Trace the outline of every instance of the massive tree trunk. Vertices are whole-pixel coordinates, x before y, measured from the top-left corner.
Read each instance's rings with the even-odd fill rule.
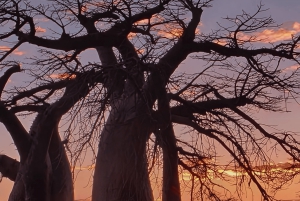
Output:
[[[46,182],[38,183],[38,186],[43,188],[48,186],[47,195],[48,193],[48,198],[52,201],[73,201],[74,199],[73,182],[69,162],[67,156],[60,138],[56,128],[53,128],[56,130],[53,134],[50,145],[49,150],[49,156],[47,156],[45,162],[39,161],[39,163],[35,162],[38,167],[44,166],[44,168],[39,168],[47,175],[39,175],[39,171],[37,171],[30,167],[31,170],[35,170],[32,173],[34,176],[33,180],[39,180],[39,178],[48,178]],[[23,164],[19,162],[8,157],[4,155],[0,157],[0,172],[4,173],[3,176],[7,177],[15,182],[12,192],[11,192],[9,200],[16,201],[25,201],[25,187],[26,183],[33,183],[29,181],[25,182],[22,176],[22,171],[28,171],[28,164],[26,170]],[[44,193],[40,189],[38,190],[34,189],[34,191]]]
[[[34,123],[34,127],[41,128],[41,130],[33,128],[35,135],[42,132],[43,139],[48,136],[51,137],[51,143],[47,146],[49,140],[45,139],[44,143],[41,139],[33,138],[34,139],[30,147],[30,152],[25,162],[20,164],[14,187],[9,198],[10,201],[36,200],[51,201],[74,201],[73,188],[73,184],[69,162],[57,131],[57,118],[53,118],[53,123],[46,121],[42,122],[38,121]],[[38,115],[38,118],[42,118],[44,115]]]
[[[153,201],[153,197],[147,168],[146,143],[151,132],[151,119],[146,106],[133,95],[132,96],[122,101],[115,107],[112,110],[102,133],[96,162],[96,166],[94,175],[93,192],[92,201],[142,201]]]
[[[12,137],[20,155],[20,162],[12,163],[12,161],[2,156],[1,159],[6,162],[0,164],[0,171],[5,173],[4,175],[15,181],[14,186],[8,201],[74,201],[73,184],[70,165],[58,132],[58,125],[62,116],[78,101],[88,93],[88,83],[84,81],[79,75],[75,80],[71,81],[66,87],[64,95],[58,100],[52,104],[46,105],[39,112],[29,132],[26,131],[14,113],[6,108],[4,104],[0,104],[0,120],[5,126]],[[0,88],[2,88],[1,83],[9,78],[4,76],[0,78]],[[14,172],[7,172],[8,167]]]

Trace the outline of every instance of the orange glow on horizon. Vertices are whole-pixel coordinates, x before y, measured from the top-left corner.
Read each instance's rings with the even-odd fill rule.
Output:
[[[253,171],[252,172],[254,175],[265,176],[270,173],[288,173],[292,174],[300,172],[300,163],[280,162],[281,163],[253,167]],[[227,176],[234,177],[246,176],[249,175],[245,170],[241,169],[239,169],[227,167],[223,169],[218,169],[217,172],[223,175],[223,174]],[[205,174],[203,178],[204,179],[206,178],[204,177],[209,177],[211,179],[218,179],[217,175],[211,170],[207,170],[206,176]],[[182,174],[182,179],[186,181],[190,181],[192,177],[190,173],[185,170]]]

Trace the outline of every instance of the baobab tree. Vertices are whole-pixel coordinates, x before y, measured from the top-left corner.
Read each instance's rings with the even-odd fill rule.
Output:
[[[286,152],[294,160],[299,162],[300,147],[296,134],[270,131],[256,121],[252,113],[258,109],[277,112],[284,111],[284,104],[287,100],[297,98],[299,90],[299,74],[297,69],[285,71],[280,63],[284,60],[289,60],[299,65],[299,36],[292,36],[289,41],[262,46],[263,39],[256,35],[260,30],[277,27],[271,17],[263,17],[264,7],[259,5],[256,13],[251,14],[244,12],[240,15],[226,18],[233,26],[220,26],[220,30],[207,34],[201,33],[198,28],[207,7],[213,6],[213,0],[183,0],[137,1],[53,0],[44,5],[28,1],[14,0],[3,0],[0,5],[1,33],[0,38],[2,42],[15,42],[12,47],[2,52],[1,62],[3,74],[0,80],[1,104],[0,120],[11,136],[20,156],[19,162],[3,154],[0,158],[0,172],[15,182],[9,200],[70,201],[74,199],[71,166],[65,150],[68,150],[72,164],[76,164],[82,153],[88,148],[95,152],[95,168],[93,178],[92,201],[121,201],[154,201],[149,175],[157,165],[162,169],[162,201],[181,201],[179,174],[183,169],[192,176],[191,198],[218,200],[226,198],[215,190],[217,185],[207,173],[219,178],[224,176],[218,171],[217,156],[217,145],[231,157],[230,166],[248,176],[237,181],[240,185],[253,182],[267,201],[273,198],[261,183],[267,183],[275,189],[294,176],[268,173],[270,158],[265,148],[270,143]],[[25,68],[25,72],[21,72],[20,64],[9,60],[11,54],[19,47],[28,44],[39,50],[29,63],[20,62]],[[30,85],[6,89],[5,85],[13,73],[27,73],[31,78]],[[190,74],[179,73],[178,69],[189,56],[200,61]],[[80,60],[80,56],[91,49],[97,52],[99,62],[91,61],[85,64]],[[24,128],[17,115],[36,115],[29,132]],[[174,130],[175,125],[185,125],[193,139],[182,138]],[[45,20],[53,34],[42,36],[38,33]],[[66,127],[63,141],[59,133],[61,123]],[[263,166],[266,174],[255,173]]]

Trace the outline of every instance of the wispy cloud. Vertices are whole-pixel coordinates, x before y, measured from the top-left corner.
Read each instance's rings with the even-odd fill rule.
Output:
[[[157,30],[157,34],[162,37],[164,37],[170,39],[175,38],[179,38],[183,33],[183,29],[180,27],[175,27],[175,24],[164,23],[167,21],[162,16],[158,15],[155,15],[151,17],[153,18],[148,19],[144,19],[136,22],[135,25],[143,26],[147,26],[149,23],[153,25],[154,24],[156,25],[154,29],[153,27],[153,30]],[[200,29],[198,27],[195,31],[196,34],[200,33]],[[136,34],[130,34],[131,35],[127,37],[130,39],[136,36],[134,35]],[[202,26],[202,23],[200,23],[199,26]]]
[[[36,27],[36,32],[41,33],[45,33],[46,31],[47,30],[39,26]]]
[[[286,22],[280,27],[279,28],[265,29],[259,32],[251,33],[253,34],[248,34],[241,32],[237,34],[237,39],[240,41],[248,41],[252,40],[261,42],[262,43],[273,43],[292,39],[292,36],[299,34],[300,34],[300,22]],[[215,40],[214,42],[219,44],[221,45],[225,45],[229,42],[225,39],[218,39],[220,40]],[[294,49],[299,49],[300,47],[300,46],[298,46]]]
[[[127,37],[129,40],[134,39],[132,38],[136,37],[137,34],[135,33],[130,32]]]
[[[227,41],[223,39],[218,39],[220,40],[214,40],[213,42],[217,43],[217,44],[225,46],[227,43]]]
[[[135,24],[138,25],[147,25],[149,22],[150,20],[150,24],[159,23],[163,23],[165,21],[164,17],[160,16],[162,15],[155,14],[157,15],[153,15],[150,19],[144,19],[136,22]]]
[[[167,26],[167,24],[164,29],[160,29],[158,32],[158,35],[163,37],[171,39],[172,38],[179,38],[183,33],[183,29],[181,28],[176,28],[171,26]],[[198,27],[195,31],[195,34],[199,34],[200,33],[200,29]]]
[[[291,23],[286,23],[282,25],[282,27],[275,29],[266,29],[260,32],[257,32],[252,35],[250,35],[242,33],[239,35],[239,39],[243,40],[247,40],[250,39],[251,36],[253,36],[257,39],[255,40],[259,40],[264,43],[271,43],[285,40],[289,40],[293,37],[292,36],[300,33],[300,23],[298,22],[295,22]]]
[[[163,29],[158,32],[158,36],[159,35],[166,38],[178,38],[182,35],[183,31],[182,29],[178,28],[174,28],[168,27],[167,29]]]
[[[24,51],[20,51],[16,50],[12,53],[15,55],[21,56],[25,54],[25,52]]]
[[[75,79],[76,77],[76,75],[75,74],[63,73],[61,74],[51,74],[49,77],[53,79],[62,79],[60,80],[67,79]]]
[[[299,172],[300,170],[300,163],[281,162],[277,164],[272,164],[259,166],[255,166],[252,171],[254,174],[263,176],[269,174],[273,172],[280,173],[292,173]],[[248,173],[243,170],[233,169],[226,169],[222,170],[218,170],[219,173],[223,173],[227,175],[232,177],[236,177],[244,175],[248,175]]]
[[[283,69],[282,72],[285,72],[294,71],[300,68],[300,65],[293,65],[288,67]]]
[[[10,47],[6,46],[0,46],[0,51],[9,51],[10,49]]]
[[[25,52],[23,51],[21,51],[17,49],[11,53],[18,56],[21,56],[25,54]],[[5,52],[10,51],[11,48],[7,46],[0,46],[0,53],[1,51]]]

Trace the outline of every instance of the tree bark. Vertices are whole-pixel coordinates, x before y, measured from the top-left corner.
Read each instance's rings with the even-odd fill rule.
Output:
[[[56,127],[52,136],[49,149],[49,155],[51,163],[52,168],[51,189],[51,201],[73,201],[74,199],[74,193],[73,182],[70,164],[66,154],[65,149],[62,143],[59,135],[58,128]]]
[[[3,177],[7,177],[8,178],[12,181],[15,181],[19,167],[20,163],[18,161],[11,158],[5,155],[0,155],[0,171]]]
[[[162,131],[158,137],[159,139],[159,144],[162,148],[163,152],[163,178],[162,201],[181,201],[180,185],[179,181],[178,166],[178,155],[177,151],[176,140],[172,124],[170,124],[167,128]]]
[[[135,98],[135,95],[132,96],[123,101],[120,101],[119,105],[113,108],[101,135],[95,170],[92,197],[93,201],[145,201],[153,201],[153,197],[147,168],[146,143],[150,134],[150,124],[151,120],[149,115],[147,114],[145,104],[139,104]]]
[[[73,182],[69,162],[58,132],[55,132],[52,137],[49,149],[49,153],[50,161],[48,160],[47,166],[51,166],[52,173],[50,178],[51,190],[51,201],[73,201],[74,199]],[[21,164],[17,161],[5,155],[0,155],[0,171],[4,177],[7,177],[13,181],[15,181],[14,187],[10,196],[10,200],[17,201],[21,201],[25,200],[25,193],[24,184],[21,178],[22,174],[17,175]]]
[[[75,80],[70,82],[66,88],[64,95],[57,101],[49,106],[44,110],[40,111],[32,125],[30,136],[14,114],[3,106],[0,107],[1,111],[0,120],[5,125],[15,141],[20,143],[16,145],[21,157],[21,163],[14,186],[8,201],[71,201],[74,199],[73,190],[73,183],[71,175],[69,163],[58,133],[58,124],[62,116],[78,101],[87,94],[89,90],[86,80],[90,79],[82,79],[79,77]],[[19,138],[30,139],[30,143],[21,143]],[[5,118],[3,116],[3,112],[13,120],[13,123]]]
[[[22,180],[22,174],[21,174],[18,172],[13,188],[9,196],[9,197],[8,201],[25,201],[25,191],[24,184]],[[22,165],[22,163],[19,168],[20,170]]]

